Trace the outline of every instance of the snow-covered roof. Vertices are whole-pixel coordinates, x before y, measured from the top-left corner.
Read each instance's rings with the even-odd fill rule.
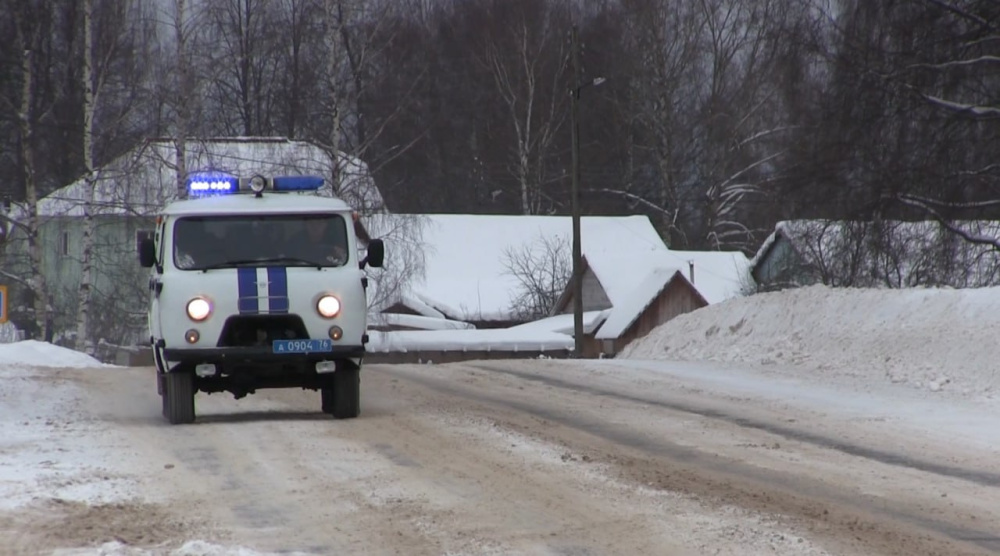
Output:
[[[527,332],[531,331],[554,332],[573,336],[575,327],[574,314],[560,314],[510,327],[511,330],[515,330]],[[587,311],[583,313],[583,329],[585,334],[591,334],[596,327],[601,325],[606,319],[612,310],[609,309],[598,311]]]
[[[370,323],[380,325],[397,326],[421,330],[458,330],[475,329],[475,326],[469,323],[441,318],[437,318],[418,315],[391,313],[378,313],[370,316]]]
[[[354,208],[367,211],[380,208],[384,205],[365,163],[342,152],[339,156],[339,181],[334,192],[333,160],[327,151],[312,143],[276,137],[228,137],[191,140],[186,143],[186,167],[189,172],[213,170],[244,176],[258,173],[264,175],[322,175],[327,183],[321,194],[341,198]],[[95,214],[142,215],[154,214],[168,203],[177,199],[176,154],[174,142],[168,138],[148,141],[97,170]],[[39,213],[44,216],[79,216],[83,214],[82,202],[86,197],[86,184],[83,178],[52,193],[39,201]]]
[[[692,284],[707,302],[711,304],[718,303],[744,294],[749,284],[749,259],[740,251],[677,251],[668,249],[663,255],[658,267],[679,270]],[[668,280],[670,275],[664,275]]]
[[[426,298],[419,293],[408,292],[401,295],[401,302],[411,309],[415,310],[420,315],[428,318],[447,319],[444,313],[430,305],[436,302]]]
[[[624,244],[614,252],[585,252],[586,263],[601,283],[612,305],[611,313],[596,335],[597,339],[611,339],[619,337],[641,314],[677,273],[690,282],[707,303],[717,303],[742,295],[749,280],[749,261],[742,252],[700,251],[672,251],[661,243],[659,247],[641,241],[636,244]]]
[[[637,320],[639,316],[671,281],[675,279],[683,281],[687,280],[679,269],[665,267],[653,269],[627,299],[613,307],[607,319],[595,335],[595,339],[615,339],[619,337]]]
[[[572,219],[566,216],[479,215],[422,214],[423,278],[413,278],[398,300],[425,317],[445,317],[465,321],[496,320],[514,320],[513,301],[523,285],[509,271],[506,254],[536,247],[543,241],[562,250],[567,261],[571,257]],[[687,277],[694,262],[694,286],[709,303],[715,303],[741,294],[748,275],[748,259],[740,252],[671,251],[667,248],[647,217],[638,216],[586,216],[581,219],[582,252],[587,264],[597,277],[614,307],[634,308],[636,289],[656,271],[662,288],[673,273],[679,271]],[[619,317],[631,322],[646,305],[633,314]],[[397,214],[388,218],[404,218]]]
[[[836,286],[846,279],[854,286],[885,286],[889,282],[897,282],[896,286],[947,285],[955,287],[973,287],[995,285],[1000,278],[1000,254],[991,245],[967,242],[935,221],[883,221],[878,225],[870,221],[793,220],[779,222],[750,262],[750,269],[757,269],[779,238],[785,238],[804,262],[819,270]],[[973,237],[989,239],[1000,238],[1000,221],[968,221],[951,222]]]
[[[468,321],[513,319],[512,302],[521,285],[506,266],[505,251],[518,252],[546,240],[562,246],[567,259],[571,256],[572,219],[567,216],[477,215],[435,215],[423,215],[424,277],[409,285],[409,295],[402,296],[402,301],[427,316],[444,313],[450,318]],[[659,250],[666,250],[663,243],[646,216],[590,216],[581,218],[582,251],[589,261],[601,261],[602,283],[612,296],[623,298],[627,296],[632,285],[630,277],[639,269],[647,267],[647,259]],[[416,307],[408,301],[417,301]]]

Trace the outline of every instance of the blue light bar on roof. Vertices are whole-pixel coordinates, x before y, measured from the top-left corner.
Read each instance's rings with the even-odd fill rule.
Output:
[[[232,175],[220,172],[199,172],[189,174],[187,180],[187,190],[190,197],[200,197],[218,195],[226,195],[238,193],[239,188],[239,181],[237,177]]]
[[[315,191],[322,187],[325,181],[323,177],[317,176],[281,176],[272,178],[272,186],[275,191]]]

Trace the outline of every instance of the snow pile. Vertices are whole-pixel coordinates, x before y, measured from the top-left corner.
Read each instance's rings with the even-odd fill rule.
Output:
[[[33,340],[27,340],[8,344],[0,344],[0,367],[11,366],[71,367],[111,367],[86,354],[44,342]]]
[[[991,398],[1000,388],[1000,357],[996,356],[996,346],[1000,333],[1000,288],[966,289],[908,289],[900,290],[844,289],[815,286],[780,292],[759,294],[712,305],[673,319],[627,347],[619,357],[630,359],[707,360],[765,365],[778,370],[789,367],[804,369],[818,378],[836,378],[854,381],[884,381],[934,391],[947,391],[968,396]]]
[[[273,556],[277,556],[277,553],[264,553],[241,547],[226,547],[203,541],[196,540],[187,542],[180,547],[172,551],[159,550],[153,551],[128,546],[117,541],[106,543],[99,547],[91,549],[76,549],[58,550],[53,552],[53,556],[154,556],[158,555],[181,556]],[[281,556],[290,556],[305,555],[301,553],[282,552]]]

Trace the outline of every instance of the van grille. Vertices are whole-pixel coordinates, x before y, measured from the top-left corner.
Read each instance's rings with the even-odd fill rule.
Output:
[[[298,315],[242,315],[229,317],[225,323],[218,342],[218,347],[253,347],[270,346],[274,340],[293,339],[307,339],[309,336],[303,321]]]

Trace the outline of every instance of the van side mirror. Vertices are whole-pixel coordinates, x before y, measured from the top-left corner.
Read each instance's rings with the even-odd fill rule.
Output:
[[[373,267],[382,267],[384,260],[384,243],[382,239],[371,239],[367,247],[367,253],[365,258],[361,263],[361,268],[363,268],[367,265]]]
[[[145,268],[151,268],[155,263],[156,258],[154,241],[153,238],[142,238],[139,242],[138,249],[138,253],[140,265]]]

